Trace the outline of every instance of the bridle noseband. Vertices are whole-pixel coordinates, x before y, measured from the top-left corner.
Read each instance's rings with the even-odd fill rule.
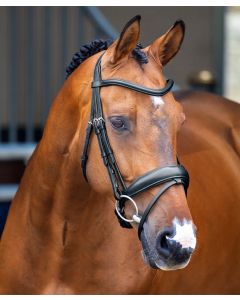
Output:
[[[92,87],[93,88],[90,118],[86,132],[86,137],[82,157],[82,168],[84,177],[87,182],[86,169],[91,133],[94,130],[97,137],[104,165],[107,169],[112,186],[114,196],[116,200],[116,207],[115,212],[121,225],[126,228],[132,228],[130,223],[133,222],[139,223],[138,228],[138,232],[139,240],[145,222],[150,211],[159,198],[167,189],[176,184],[183,184],[186,193],[189,185],[189,177],[188,173],[184,167],[178,163],[177,165],[172,165],[152,170],[137,178],[130,186],[126,187],[109,142],[105,122],[100,95],[100,88],[114,85],[124,87],[145,94],[155,96],[162,96],[168,93],[171,89],[174,83],[173,80],[169,79],[165,87],[161,89],[151,89],[134,84],[126,81],[113,79],[106,80],[102,80],[101,75],[101,59],[104,53],[99,58],[95,66]],[[164,185],[150,202],[141,216],[138,213],[138,209],[136,204],[132,197],[154,186],[160,185],[160,183]],[[124,215],[124,205],[127,200],[131,201],[135,208],[136,212],[131,219],[126,219]]]

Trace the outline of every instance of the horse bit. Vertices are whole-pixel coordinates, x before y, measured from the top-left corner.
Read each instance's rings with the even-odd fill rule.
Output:
[[[150,211],[159,198],[167,189],[176,184],[183,184],[186,194],[189,184],[189,176],[187,171],[177,160],[178,164],[176,165],[170,165],[163,167],[154,169],[137,178],[127,187],[125,184],[119,168],[114,156],[108,137],[106,129],[105,122],[100,95],[100,87],[113,86],[113,85],[123,87],[145,94],[155,96],[162,96],[168,93],[171,89],[175,81],[168,79],[164,88],[160,89],[152,89],[140,86],[133,83],[122,80],[112,79],[106,80],[102,80],[101,75],[101,59],[104,53],[99,58],[95,66],[92,87],[92,99],[90,117],[86,131],[86,137],[81,160],[82,161],[81,165],[84,177],[87,182],[86,168],[91,134],[94,128],[95,133],[97,137],[104,165],[107,169],[112,186],[114,196],[116,200],[115,212],[118,218],[120,225],[125,228],[132,228],[130,223],[134,222],[138,223],[138,236],[140,240],[144,224]],[[137,206],[135,202],[132,198],[138,194],[160,184],[164,184],[160,190],[150,202],[141,216],[139,215]],[[135,208],[136,212],[131,219],[127,219],[124,214],[124,205],[127,200],[131,201]]]

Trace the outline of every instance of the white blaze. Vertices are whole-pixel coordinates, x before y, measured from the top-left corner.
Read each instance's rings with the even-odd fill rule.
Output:
[[[179,219],[175,218],[174,217],[173,223],[175,230],[175,235],[172,237],[167,237],[168,240],[176,241],[182,245],[182,248],[186,248],[190,247],[194,250],[196,246],[196,237],[193,223],[192,222],[185,219],[183,219],[182,223]]]
[[[159,107],[159,106],[164,104],[164,102],[162,98],[161,97],[153,96],[151,98],[152,102],[155,107]]]

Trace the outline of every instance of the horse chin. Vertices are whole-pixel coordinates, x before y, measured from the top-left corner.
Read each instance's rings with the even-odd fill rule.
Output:
[[[186,262],[181,264],[175,265],[168,265],[165,263],[160,261],[160,265],[158,262],[155,262],[155,266],[156,265],[158,269],[160,269],[164,271],[172,271],[182,269],[186,267],[190,261],[190,259]]]
[[[145,263],[154,269],[159,269],[165,271],[170,271],[182,269],[186,267],[190,261],[190,258],[185,262],[181,264],[173,264],[169,263],[171,262],[165,261],[160,257],[155,249],[149,245],[151,243],[149,243],[143,230],[141,234],[142,252],[143,259]]]

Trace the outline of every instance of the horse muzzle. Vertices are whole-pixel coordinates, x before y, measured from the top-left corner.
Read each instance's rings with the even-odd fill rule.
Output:
[[[159,232],[155,238],[152,237],[149,229],[147,223],[144,227],[144,229],[141,233],[141,240],[143,249],[143,253],[144,261],[152,267],[152,268],[164,270],[172,270],[181,269],[187,266],[194,251],[196,246],[196,228],[191,221],[183,220],[181,223],[178,219],[174,219],[172,227],[167,227],[163,230]]]

